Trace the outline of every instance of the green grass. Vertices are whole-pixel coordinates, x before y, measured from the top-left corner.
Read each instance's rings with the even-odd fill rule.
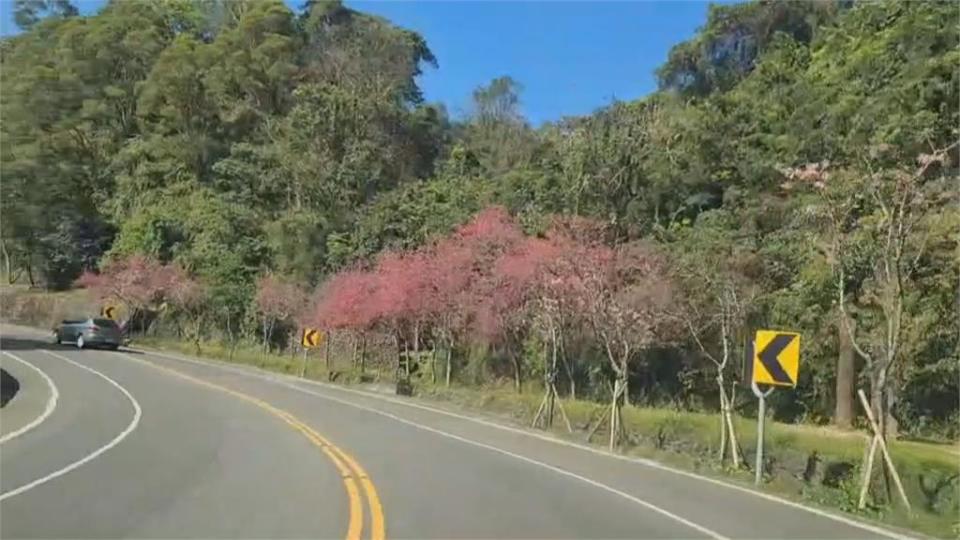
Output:
[[[863,432],[845,431],[819,426],[782,424],[768,420],[766,424],[767,447],[784,446],[802,453],[818,452],[839,459],[860,460],[867,440]],[[706,448],[716,448],[719,443],[719,415],[657,408],[631,406],[624,410],[625,424],[633,430],[642,433],[651,433],[666,425],[676,434]],[[472,388],[459,386],[450,389],[421,385],[421,394],[436,399],[454,402],[464,406],[508,415],[518,420],[531,420],[542,397],[537,389],[531,389],[518,396],[511,388],[501,387]],[[916,464],[938,468],[960,468],[960,453],[956,445],[921,443],[909,441],[890,441],[891,452]],[[563,400],[565,410],[575,426],[585,424],[601,411],[604,404],[592,402]],[[756,419],[734,416],[735,427],[741,446],[753,448],[756,441]]]
[[[933,508],[929,508],[919,478],[920,473],[939,481],[960,473],[960,460],[956,446],[913,442],[891,441],[890,449],[914,510],[913,517],[896,507],[869,505],[863,512],[856,508],[859,491],[860,465],[867,441],[863,433],[842,431],[825,427],[781,424],[767,420],[765,450],[777,460],[774,476],[765,478],[763,489],[780,495],[938,537],[953,538],[960,532],[960,495],[956,481],[941,492]],[[721,466],[716,456],[719,445],[719,415],[654,408],[629,406],[624,411],[624,423],[631,436],[631,444],[623,450],[628,454],[654,459],[667,464],[752,486],[753,472],[733,469],[728,462]],[[510,388],[499,387],[477,388],[459,387],[447,388],[427,386],[421,388],[419,394],[429,399],[447,402],[461,410],[480,411],[509,422],[529,426],[542,397],[535,389],[519,396]],[[576,432],[569,436],[558,416],[554,423],[554,432],[559,436],[583,442],[588,424],[598,416],[603,405],[591,402],[563,400],[563,405]],[[822,457],[821,467],[831,464],[848,464],[854,468],[849,478],[836,487],[804,482],[802,476],[807,457],[815,451]],[[752,466],[756,439],[756,419],[735,417],[735,428],[746,459]],[[595,442],[602,445],[606,442],[601,431]],[[880,467],[879,455],[874,467]]]

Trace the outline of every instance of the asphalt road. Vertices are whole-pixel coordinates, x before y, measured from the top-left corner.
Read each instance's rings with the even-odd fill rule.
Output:
[[[896,533],[643,461],[620,458],[539,435],[440,410],[409,400],[313,383],[241,367],[144,352],[80,351],[48,344],[42,336],[17,329],[3,329],[0,364],[22,372],[21,360],[48,376],[58,395],[54,408],[39,423],[0,444],[0,538],[296,538],[520,538],[900,538]],[[16,409],[16,397],[0,413],[0,423]],[[47,408],[33,405],[38,416]]]

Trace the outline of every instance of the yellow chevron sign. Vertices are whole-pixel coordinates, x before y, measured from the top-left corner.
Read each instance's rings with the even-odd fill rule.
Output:
[[[118,311],[119,311],[117,307],[112,305],[102,306],[101,313],[102,317],[116,321],[118,317]]]
[[[301,342],[302,346],[306,348],[314,348],[319,347],[323,340],[323,334],[319,329],[305,328],[304,327]]]
[[[796,387],[799,369],[800,349],[800,333],[769,330],[758,330],[756,334],[752,370],[752,379],[755,383],[782,386]]]

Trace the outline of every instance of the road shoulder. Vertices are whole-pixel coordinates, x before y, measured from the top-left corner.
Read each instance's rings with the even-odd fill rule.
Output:
[[[0,443],[21,435],[42,422],[44,418],[50,414],[56,405],[56,387],[52,380],[36,366],[4,350],[5,354],[0,354],[0,366],[16,382],[17,388],[16,392],[0,411],[2,418],[0,422]]]

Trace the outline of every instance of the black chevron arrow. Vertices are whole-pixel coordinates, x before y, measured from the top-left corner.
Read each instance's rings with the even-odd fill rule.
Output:
[[[778,358],[780,354],[793,340],[796,336],[788,334],[778,334],[759,352],[759,360],[767,371],[776,382],[787,384],[793,384],[794,382],[784,370]]]

